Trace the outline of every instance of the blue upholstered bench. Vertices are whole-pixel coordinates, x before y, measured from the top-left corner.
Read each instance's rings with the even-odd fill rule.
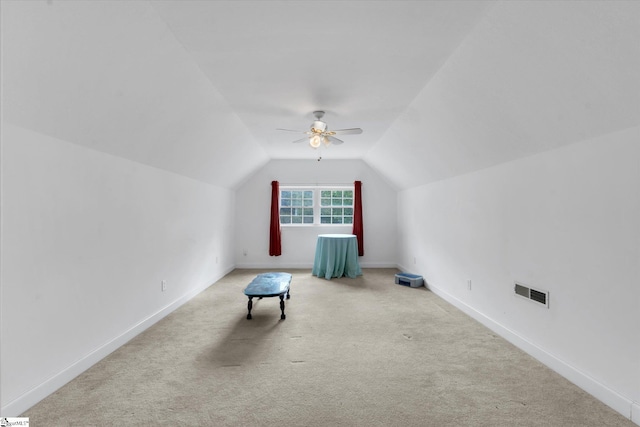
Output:
[[[244,293],[248,298],[248,310],[247,319],[252,319],[251,311],[252,307],[252,299],[257,296],[260,300],[264,297],[273,297],[277,296],[280,298],[281,320],[286,318],[284,311],[285,306],[284,301],[285,294],[287,299],[290,299],[290,284],[292,279],[292,275],[288,273],[278,272],[260,274],[252,280],[252,282],[245,288]]]

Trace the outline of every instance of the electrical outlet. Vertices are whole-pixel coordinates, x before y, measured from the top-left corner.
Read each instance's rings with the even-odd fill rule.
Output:
[[[248,251],[246,250],[248,249],[243,249],[243,255],[246,256],[247,256]]]
[[[166,280],[162,280],[161,283],[161,291],[163,291],[163,293],[166,289]]]
[[[467,283],[468,290],[471,290],[472,288],[472,282],[470,278],[469,280],[468,278]]]

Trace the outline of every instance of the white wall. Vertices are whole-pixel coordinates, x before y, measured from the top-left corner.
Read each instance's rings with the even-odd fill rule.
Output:
[[[236,265],[240,268],[312,268],[317,235],[328,233],[352,233],[352,226],[342,226],[322,225],[307,227],[281,227],[282,255],[277,257],[269,256],[269,217],[271,197],[271,180],[279,181],[281,186],[289,184],[351,184],[356,180],[362,181],[364,240],[365,255],[359,259],[362,267],[396,267],[396,191],[366,164],[358,160],[272,160],[244,183],[236,192],[236,250],[235,257]]]
[[[405,190],[399,193],[399,264],[423,274],[431,289],[530,353],[627,417],[633,411],[640,416],[640,336],[637,331],[640,324],[640,128],[636,127],[446,180]],[[513,285],[515,280],[550,292],[550,305],[548,309],[514,296]],[[471,291],[466,287],[469,278],[472,282]]]
[[[5,123],[3,129],[2,177],[1,380],[2,416],[16,416],[221,277],[233,267],[233,192],[171,173],[78,146]],[[167,280],[167,291],[161,292],[161,280]]]

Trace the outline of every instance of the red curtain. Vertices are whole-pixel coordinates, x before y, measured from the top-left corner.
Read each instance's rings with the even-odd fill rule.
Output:
[[[272,181],[271,186],[272,186],[271,209],[270,213],[271,217],[270,222],[270,231],[269,254],[271,256],[281,256],[281,237],[279,217],[279,181]]]
[[[362,202],[361,193],[362,181],[354,181],[354,208],[353,229],[352,234],[357,235],[358,249],[359,257],[364,255],[363,231],[362,208]]]

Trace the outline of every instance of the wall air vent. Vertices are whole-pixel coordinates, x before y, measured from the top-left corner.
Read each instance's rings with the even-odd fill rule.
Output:
[[[534,289],[517,282],[515,282],[514,291],[516,295],[527,299],[536,303],[541,304],[548,308],[549,306],[549,292],[537,289]]]

